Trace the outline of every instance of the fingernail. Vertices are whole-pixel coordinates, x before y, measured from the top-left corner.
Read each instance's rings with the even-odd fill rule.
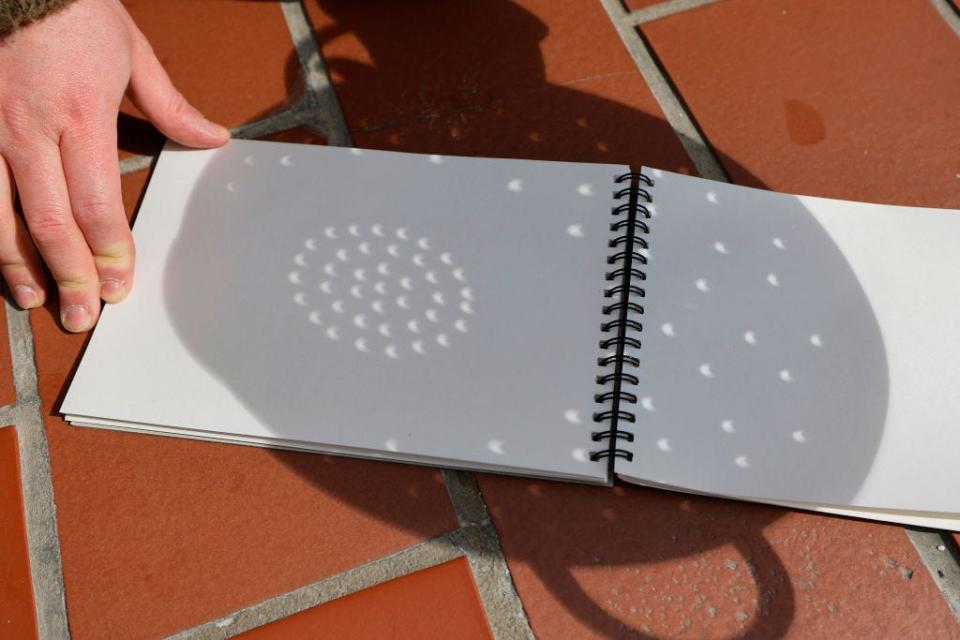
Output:
[[[114,278],[107,278],[101,281],[101,288],[100,292],[101,298],[107,302],[116,302],[122,299],[126,295],[127,291],[125,283],[121,280]]]
[[[26,285],[18,285],[14,287],[14,297],[18,305],[23,309],[30,309],[39,304],[39,297],[36,291],[33,287]]]
[[[222,139],[226,139],[230,137],[230,132],[224,127],[203,117],[202,124],[203,129],[210,135]]]
[[[78,305],[71,305],[62,310],[61,315],[61,320],[64,326],[68,331],[75,332],[79,332],[87,330],[90,326],[91,320],[90,314],[85,306],[76,304]]]

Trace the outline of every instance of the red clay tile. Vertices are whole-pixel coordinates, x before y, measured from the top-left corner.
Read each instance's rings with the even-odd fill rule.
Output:
[[[459,640],[484,639],[492,637],[468,562],[461,558],[390,581],[237,636],[245,640],[266,640],[315,637],[340,638],[446,639],[455,637]]]
[[[13,379],[12,362],[10,351],[6,313],[1,303],[0,305],[0,406],[4,406],[16,402],[16,397]]]
[[[14,427],[0,428],[0,638],[37,638],[33,593],[21,491],[17,436]]]
[[[741,637],[770,638],[958,637],[956,620],[900,527],[798,513],[786,510],[626,486],[611,489],[483,475],[481,486],[499,532],[514,580],[536,635],[551,638],[626,637],[717,638]]]
[[[124,0],[124,4],[149,41],[179,90],[209,118],[227,126],[233,126],[263,117],[286,103],[289,96],[296,97],[303,94],[299,63],[278,2],[246,2],[215,0],[166,0],[162,2],[147,0]],[[163,141],[151,127],[127,117],[122,117],[120,147],[127,153],[156,153]],[[126,100],[122,111],[139,119],[143,116]]]
[[[570,1],[561,3],[538,0],[516,2],[481,0],[457,3],[380,4],[307,0],[307,6],[357,145],[401,150],[594,161],[639,163],[657,158],[665,168],[690,168],[686,158],[600,4],[591,0]]]
[[[960,172],[956,156],[960,145],[960,87],[956,73],[960,60],[960,41],[928,1],[886,3],[882,12],[869,0],[819,3],[785,0],[766,2],[728,0],[645,24],[642,29],[712,144],[720,151],[735,182],[809,194],[905,204],[960,207]]]
[[[440,474],[424,468],[86,429],[68,426],[53,413],[85,339],[61,332],[50,309],[32,314],[49,442],[70,624],[74,638],[155,637],[195,625],[456,528]],[[129,210],[136,204],[147,172],[124,177],[124,195]]]

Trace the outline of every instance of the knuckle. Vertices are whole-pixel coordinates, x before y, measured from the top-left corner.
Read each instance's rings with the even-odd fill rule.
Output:
[[[85,125],[95,120],[103,110],[103,98],[95,87],[80,85],[67,93],[63,98],[63,103],[62,107],[67,121],[74,125]]]
[[[94,290],[98,285],[98,279],[93,276],[78,274],[71,274],[69,275],[63,275],[55,278],[58,289],[62,291],[75,291]]]
[[[65,234],[68,228],[68,219],[69,212],[61,205],[50,204],[36,207],[26,213],[29,228],[32,235],[37,242],[42,243],[57,239]]]
[[[31,115],[33,109],[22,99],[11,98],[0,101],[0,118],[6,133],[14,143],[22,143],[34,134],[34,127]]]

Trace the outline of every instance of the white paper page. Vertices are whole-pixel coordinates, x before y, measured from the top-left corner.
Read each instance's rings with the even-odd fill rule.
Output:
[[[614,176],[628,169],[611,165],[457,158],[235,140],[217,151],[166,150],[160,157],[135,225],[139,264],[135,289],[126,302],[106,309],[60,410],[83,423],[134,423],[141,429],[185,430],[184,435],[314,448],[348,454],[422,461],[605,482],[605,464],[588,460],[590,441],[602,304]]]
[[[960,437],[960,330],[960,212],[856,203],[777,194],[657,171],[653,196],[656,216],[652,219],[639,391],[650,411],[639,406],[633,462],[618,461],[619,476],[706,493],[814,505],[960,514],[960,465],[955,464]]]

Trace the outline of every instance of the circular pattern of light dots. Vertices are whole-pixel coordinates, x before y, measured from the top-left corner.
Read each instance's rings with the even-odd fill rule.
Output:
[[[391,228],[382,224],[364,225],[352,224],[340,227],[328,226],[303,242],[293,253],[286,279],[292,288],[291,301],[303,314],[304,319],[329,340],[350,346],[360,353],[381,355],[391,361],[408,356],[423,356],[452,349],[468,333],[477,298],[464,269],[458,266],[449,251],[435,251],[430,239],[404,227]]]

